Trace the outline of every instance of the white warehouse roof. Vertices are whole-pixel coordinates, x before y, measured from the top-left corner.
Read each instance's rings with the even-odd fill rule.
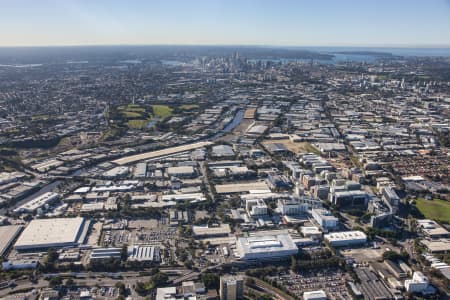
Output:
[[[59,247],[76,246],[80,243],[82,243],[86,234],[88,225],[85,222],[84,218],[78,217],[74,218],[66,218],[42,219],[32,220],[20,236],[15,245],[15,250],[41,249],[45,249],[53,247]]]
[[[343,243],[350,242],[366,241],[367,237],[365,233],[361,231],[346,231],[344,232],[334,232],[327,234],[324,235],[324,238],[331,243],[341,244]]]
[[[241,259],[268,259],[277,257],[288,256],[298,253],[298,248],[292,239],[289,234],[280,234],[278,235],[272,235],[252,237],[244,237],[238,238],[237,243],[237,249]]]

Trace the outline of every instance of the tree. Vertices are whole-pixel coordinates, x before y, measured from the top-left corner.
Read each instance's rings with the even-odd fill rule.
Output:
[[[203,273],[201,279],[204,284],[206,288],[211,289],[218,289],[219,287],[219,285],[220,279],[218,275],[214,273]]]
[[[56,250],[51,248],[51,249],[48,250],[47,254],[47,258],[46,262],[49,264],[52,264],[56,262],[59,256]]]
[[[169,279],[167,274],[159,272],[152,277],[152,280],[151,280],[155,287],[156,287],[167,284],[168,279]]]
[[[53,288],[62,284],[62,280],[60,276],[56,276],[52,277],[49,281],[49,285],[52,289]]]
[[[297,265],[297,258],[296,260],[295,256],[291,256],[291,263],[290,267],[292,271],[296,271],[298,266]]]
[[[383,254],[383,259],[386,260],[396,261],[401,259],[402,260],[408,260],[409,256],[409,254],[408,253],[404,251],[400,253],[400,254],[394,251],[390,250],[391,251],[385,251]]]
[[[120,297],[121,296],[126,296],[126,288],[124,283],[119,281],[120,282],[116,282],[115,287],[118,289]]]
[[[65,282],[65,285],[67,288],[71,288],[75,286],[75,283],[73,279],[72,278],[68,278]]]
[[[128,256],[128,245],[126,244],[124,244],[121,249],[121,259],[122,261],[126,261]]]

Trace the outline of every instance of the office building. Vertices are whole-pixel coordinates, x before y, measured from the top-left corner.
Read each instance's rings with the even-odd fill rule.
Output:
[[[221,276],[220,279],[220,299],[223,300],[234,300],[243,299],[244,295],[244,280],[243,276],[238,276],[228,275],[226,276]]]
[[[317,209],[312,209],[312,215],[314,219],[318,224],[320,226],[324,229],[332,229],[336,228],[339,220],[335,217],[328,210],[319,208]]]

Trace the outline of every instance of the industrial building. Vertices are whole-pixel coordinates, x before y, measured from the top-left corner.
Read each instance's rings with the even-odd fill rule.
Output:
[[[75,247],[83,243],[85,239],[89,226],[89,222],[79,216],[75,218],[66,218],[44,219],[40,219],[32,220],[24,230],[15,244],[14,248],[19,251],[43,251],[50,248]]]
[[[129,173],[129,169],[128,167],[120,166],[121,167],[116,167],[107,171],[102,174],[103,177],[109,179],[114,179],[126,177]]]
[[[326,291],[320,290],[316,291],[312,291],[306,292],[303,293],[303,299],[306,300],[326,300],[327,298],[327,296],[325,292]]]
[[[222,224],[219,226],[214,227],[204,226],[192,226],[193,236],[197,238],[216,237],[228,236],[228,234],[232,232],[231,231],[229,224]]]
[[[298,253],[298,248],[289,234],[280,234],[278,235],[257,236],[251,237],[241,237],[237,239],[237,251],[240,259],[247,260],[277,259],[294,255]]]
[[[234,300],[243,299],[244,295],[244,280],[243,276],[237,275],[238,276],[228,275],[226,276],[221,276],[220,279],[220,299],[223,300]]]
[[[225,194],[242,193],[246,192],[249,193],[257,191],[260,193],[267,192],[265,193],[270,193],[270,189],[264,181],[254,181],[256,182],[244,183],[222,184],[216,184],[215,187],[217,193],[220,194]]]
[[[133,177],[136,178],[145,178],[147,173],[147,163],[137,163],[133,173]]]
[[[344,246],[359,245],[366,243],[367,239],[367,238],[366,234],[361,231],[347,231],[345,232],[335,232],[327,234],[324,235],[324,239],[329,242],[331,246],[338,247]]]
[[[112,161],[114,163],[119,165],[123,165],[143,160],[149,159],[153,159],[158,157],[171,155],[182,152],[189,151],[204,147],[212,144],[212,142],[199,142],[190,144],[168,148],[161,150],[154,151],[128,156]]]
[[[31,213],[43,208],[53,202],[59,200],[60,197],[59,194],[51,192],[47,192],[29,201],[24,204],[13,210],[16,213]]]
[[[319,229],[318,227],[312,226],[302,226],[300,229],[300,231],[304,237],[309,238],[317,239],[321,239],[322,235],[322,233]]]
[[[4,257],[5,253],[9,248],[14,240],[19,234],[20,232],[23,228],[23,226],[19,225],[11,225],[7,226],[0,226],[0,257]]]
[[[91,252],[89,259],[92,260],[104,260],[112,258],[120,259],[122,254],[122,249],[120,248],[93,248]]]
[[[232,147],[228,145],[218,145],[212,147],[212,154],[211,152],[212,157],[217,158],[229,158],[234,157],[235,154]]]
[[[441,238],[450,237],[450,233],[443,227],[436,222],[437,221],[427,219],[423,219],[421,220],[417,220],[417,223],[418,227],[423,234],[427,237],[434,239]]]
[[[144,261],[159,262],[160,260],[160,251],[159,247],[147,245],[134,245],[136,246],[132,246],[128,247],[128,260],[133,261]]]
[[[170,178],[170,176],[181,177],[192,177],[196,175],[196,171],[195,171],[194,167],[190,166],[179,166],[177,167],[171,167],[167,168],[167,174]]]
[[[415,271],[411,280],[405,280],[404,285],[405,288],[407,292],[412,293],[417,293],[425,291],[428,288],[429,282],[428,278],[422,273],[417,271]]]

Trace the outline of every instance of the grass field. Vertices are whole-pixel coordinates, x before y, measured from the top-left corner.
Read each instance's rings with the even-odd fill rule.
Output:
[[[126,117],[127,118],[138,118],[142,117],[142,113],[140,113],[132,111],[124,111],[123,113]]]
[[[179,109],[184,110],[190,110],[199,108],[199,105],[193,104],[187,104],[185,105],[181,105],[179,108]]]
[[[445,222],[450,223],[450,202],[443,200],[436,199],[432,200],[418,199],[416,201],[416,206],[418,209],[426,218]]]
[[[172,113],[173,109],[166,105],[152,105],[153,111],[154,116],[162,118],[164,118],[172,115]]]
[[[128,120],[127,122],[127,126],[132,129],[142,129],[146,128],[146,127],[149,122],[149,120],[146,120],[136,119],[134,120]]]

